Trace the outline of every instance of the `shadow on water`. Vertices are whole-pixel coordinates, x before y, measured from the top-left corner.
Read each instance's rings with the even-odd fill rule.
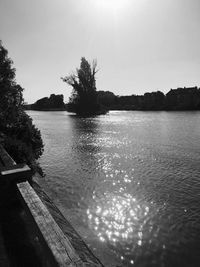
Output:
[[[88,118],[76,116],[71,115],[70,117],[72,129],[73,136],[72,145],[72,149],[74,152],[76,159],[78,158],[80,163],[82,167],[89,168],[91,167],[94,171],[97,166],[96,158],[95,155],[100,151],[100,147],[97,144],[97,137],[99,133],[100,129],[99,128],[98,121],[94,118],[96,117],[90,117]]]
[[[97,142],[97,140],[99,133],[99,124],[98,120],[94,117],[87,118],[70,115],[69,117],[71,134],[70,139],[70,143],[69,150],[70,158],[69,160],[72,165],[67,168],[70,169],[70,175],[68,175],[68,180],[65,186],[68,193],[68,198],[65,200],[72,206],[68,206],[72,213],[73,211],[73,216],[77,216],[81,217],[79,221],[85,221],[86,211],[88,202],[91,198],[96,182],[98,179],[98,163],[97,156],[101,149]]]
[[[75,132],[77,132],[77,135],[79,135],[83,133],[92,133],[97,134],[98,132],[99,127],[97,117],[94,116],[90,117],[84,117],[76,115],[73,115],[69,114],[68,116],[70,119],[72,123],[72,127],[74,128]]]

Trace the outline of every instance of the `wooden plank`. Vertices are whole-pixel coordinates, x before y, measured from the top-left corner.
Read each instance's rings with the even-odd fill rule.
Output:
[[[0,181],[2,181],[8,185],[12,181],[18,182],[25,181],[31,178],[32,174],[32,172],[30,168],[27,165],[23,164],[16,164],[16,163],[10,156],[2,146],[0,144],[0,159],[1,163],[0,168]]]
[[[45,256],[48,262],[51,262],[53,267],[55,266],[84,267],[84,266],[91,267],[104,267],[97,258],[96,258],[70,224],[66,220],[50,199],[45,194],[45,199],[44,204],[41,200],[40,197],[44,195],[44,192],[36,191],[40,193],[38,197],[33,188],[27,183],[21,183],[17,185],[20,193],[20,198],[26,209],[28,214],[31,216],[33,224],[34,225],[43,244],[45,252]],[[23,181],[30,177],[31,177],[31,170],[27,165],[17,164],[15,162],[0,144],[0,181],[10,181],[15,180],[15,182]],[[0,266],[3,265],[0,257]],[[46,201],[47,197],[49,201]]]
[[[73,227],[69,221],[65,218],[58,208],[49,197],[45,192],[39,185],[35,180],[41,179],[36,176],[35,176],[33,180],[32,185],[35,191],[41,200],[47,208],[54,219],[63,232],[68,238],[70,242],[83,262],[86,263],[86,267],[103,267],[103,265],[100,261],[93,253],[88,247],[85,243],[82,238]]]
[[[1,144],[0,147],[0,155],[1,161],[2,161],[4,166],[12,166],[16,164],[16,163],[10,156],[2,146]]]
[[[27,205],[28,209],[37,225],[37,227],[42,237],[46,243],[56,262],[58,267],[75,266],[85,266],[85,265],[75,251],[70,242],[59,227],[49,212],[28,182],[18,183],[17,185],[25,205]]]
[[[25,164],[17,164],[12,166],[6,167],[2,167],[1,170],[2,175],[10,174],[19,172],[28,171],[26,170],[30,171],[30,168]]]
[[[24,181],[28,180],[32,176],[32,172],[30,168],[26,165],[22,164],[17,164],[12,166],[6,167],[2,167],[0,171],[0,180],[5,179],[10,182],[13,181],[17,182]]]

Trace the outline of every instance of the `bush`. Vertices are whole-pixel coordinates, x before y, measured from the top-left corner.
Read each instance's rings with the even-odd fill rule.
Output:
[[[31,167],[36,166],[36,160],[42,155],[43,149],[43,144],[40,131],[38,130],[32,122],[32,119],[27,115],[23,109],[23,94],[22,96],[23,88],[15,82],[15,70],[12,66],[13,64],[12,60],[8,56],[8,51],[3,47],[0,41],[0,137],[0,141],[8,152],[13,158],[17,163],[27,162]]]

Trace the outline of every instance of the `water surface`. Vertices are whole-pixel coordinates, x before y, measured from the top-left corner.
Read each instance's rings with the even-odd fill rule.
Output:
[[[46,173],[45,182],[50,195],[60,208],[66,217],[73,225],[93,251],[106,266],[196,266],[200,266],[200,141],[200,112],[134,112],[113,111],[106,115],[90,118],[80,118],[66,112],[45,112],[29,111],[28,114],[33,118],[34,122],[41,131],[45,146],[45,151],[40,161],[42,167]]]

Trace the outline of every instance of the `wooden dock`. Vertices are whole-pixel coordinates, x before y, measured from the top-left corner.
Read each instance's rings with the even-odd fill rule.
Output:
[[[17,165],[14,161],[3,148],[0,146],[0,206],[1,217],[0,226],[0,267],[15,266],[59,267],[69,266],[70,267],[99,267],[104,265],[96,258],[72,226],[66,219],[52,201],[37,183],[31,180],[31,169],[26,165]]]

